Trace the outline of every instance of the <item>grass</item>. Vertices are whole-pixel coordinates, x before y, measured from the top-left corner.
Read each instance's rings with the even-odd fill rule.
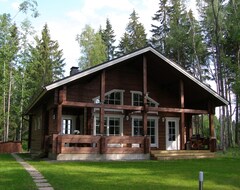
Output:
[[[174,189],[183,190],[198,189],[198,179],[199,171],[204,171],[204,190],[235,190],[240,189],[240,156],[230,153],[229,154],[221,155],[217,158],[213,159],[189,160],[165,161],[136,161],[104,162],[58,162],[36,161],[29,162],[36,167],[46,177],[56,190],[92,189],[105,190],[111,189],[118,190],[135,190],[133,189],[142,190],[154,189],[169,190]]]
[[[0,189],[3,190],[17,190],[15,189],[22,190],[32,190],[37,189],[35,184],[32,180],[32,179],[25,169],[18,163],[15,160],[10,154],[0,154]]]
[[[238,147],[238,151],[234,150],[229,151],[225,154],[219,154],[217,158],[212,159],[159,161],[120,161],[98,162],[79,162],[75,161],[71,162],[66,162],[35,160],[27,161],[39,170],[44,175],[55,190],[65,190],[86,189],[91,190],[96,189],[113,190],[143,190],[154,189],[169,190],[174,189],[183,190],[198,189],[198,179],[199,171],[204,171],[204,190],[235,190],[240,189],[240,152]],[[19,164],[15,162],[11,155],[0,155],[0,189],[35,189],[35,186],[31,182],[31,178],[23,169]],[[27,158],[25,153],[24,157]]]

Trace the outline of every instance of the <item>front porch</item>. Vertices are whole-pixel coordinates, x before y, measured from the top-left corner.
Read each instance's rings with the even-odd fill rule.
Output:
[[[145,136],[104,136],[82,135],[60,135],[54,134],[51,136],[45,136],[45,152],[48,153],[48,157],[52,159],[61,160],[137,160],[150,159],[150,141],[149,137]]]

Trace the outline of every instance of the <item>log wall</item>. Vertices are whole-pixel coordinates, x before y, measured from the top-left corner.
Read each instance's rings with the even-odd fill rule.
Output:
[[[21,142],[17,141],[18,142],[0,142],[0,153],[18,153],[22,152],[22,146]]]

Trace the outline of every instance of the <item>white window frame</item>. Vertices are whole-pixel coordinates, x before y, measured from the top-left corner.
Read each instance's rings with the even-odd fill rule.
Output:
[[[125,90],[118,89],[114,89],[112,90],[111,90],[105,93],[104,96],[110,95],[112,93],[116,92],[120,92],[120,97],[121,95],[120,100],[120,105],[123,105],[124,103],[124,94]],[[109,109],[104,109],[107,111],[122,112],[123,112],[123,110]],[[100,100],[100,96],[98,96],[92,99],[94,103],[95,103]],[[100,109],[98,108],[94,108],[94,112],[98,111]],[[112,104],[115,105],[119,105],[117,104]],[[100,101],[99,103],[101,103]]]
[[[137,94],[142,96],[142,92],[140,91],[130,91],[131,93],[131,105],[134,106],[134,94]],[[147,99],[149,101],[153,103],[154,104],[156,105],[153,107],[158,107],[159,105],[159,103],[153,99],[148,96]],[[149,113],[157,114],[158,116],[158,112],[150,111]],[[136,111],[139,112],[141,111]]]
[[[119,134],[120,132],[119,136],[123,136],[123,122],[124,116],[122,115],[109,114],[105,114],[104,117],[104,119],[107,118],[107,124],[106,128],[107,126],[106,136],[112,136],[109,133],[109,122],[110,118],[119,118],[120,120],[120,125]],[[94,124],[93,135],[99,135],[101,134],[96,134],[96,122],[98,117],[99,119],[99,114],[94,114]]]
[[[149,116],[148,115],[147,120],[151,119],[155,120],[155,142],[153,145],[151,142],[151,147],[155,147],[157,148],[159,147],[158,140],[158,127],[159,117],[155,116]],[[134,136],[134,127],[133,129],[134,123],[134,119],[141,119],[143,120],[142,116],[132,116],[132,126],[131,124],[132,130],[132,136]]]
[[[137,94],[143,96],[141,91],[130,91],[131,93],[131,101],[132,107],[134,104],[134,94]],[[159,105],[159,103],[153,99],[148,96],[147,99],[148,100],[154,104],[156,105],[153,107],[158,107]]]
[[[62,119],[61,134],[64,135],[65,135],[64,131],[63,130],[63,120],[72,120],[72,129],[70,133],[70,134],[74,134],[73,133],[76,128],[76,116],[72,115],[64,115],[63,114]]]

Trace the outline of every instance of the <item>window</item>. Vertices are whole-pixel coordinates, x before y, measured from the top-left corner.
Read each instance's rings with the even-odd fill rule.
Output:
[[[151,144],[155,144],[156,142],[155,126],[156,124],[155,125],[156,119],[148,119],[147,124],[148,128],[147,129],[147,133],[150,137],[151,141]]]
[[[137,118],[133,119],[133,132],[134,136],[142,136],[143,134],[143,123],[141,118]]]
[[[108,136],[117,136],[121,135],[122,131],[122,117],[116,116],[108,116],[104,118],[104,134]],[[100,133],[100,122],[99,117],[95,116],[95,135],[99,135]]]
[[[105,99],[104,104],[110,104],[117,105],[121,105],[121,92],[115,91],[117,92],[112,92],[112,93],[105,96]]]
[[[151,147],[157,147],[158,145],[158,139],[157,141],[158,135],[158,117],[148,117],[147,122],[147,135],[150,137]],[[133,116],[132,121],[132,135],[135,136],[142,136],[144,135],[143,126],[143,122],[142,117],[138,116]]]
[[[176,137],[176,135],[175,122],[171,121],[168,121],[169,139],[167,140],[171,141],[175,141]]]
[[[41,122],[42,124],[41,119],[41,115],[37,115],[33,117],[33,120],[34,130],[38,130],[41,129]]]
[[[62,134],[73,134],[73,132],[76,128],[76,116],[72,115],[63,115],[62,118]]]
[[[143,99],[142,92],[136,91],[131,91],[132,95],[132,105],[135,106],[143,106]],[[147,103],[149,107],[157,107],[159,104],[154,100],[149,97],[147,97]]]
[[[73,128],[72,122],[73,124],[72,119],[63,119],[63,124],[61,125],[63,125],[62,129],[62,133],[65,134],[71,134],[72,132],[72,126]]]
[[[105,92],[105,97],[104,104],[120,105],[123,105],[123,96],[124,90],[121,90],[115,89],[110,91],[106,93]],[[96,102],[97,98],[99,101],[100,97],[100,96],[93,98],[93,101]]]

